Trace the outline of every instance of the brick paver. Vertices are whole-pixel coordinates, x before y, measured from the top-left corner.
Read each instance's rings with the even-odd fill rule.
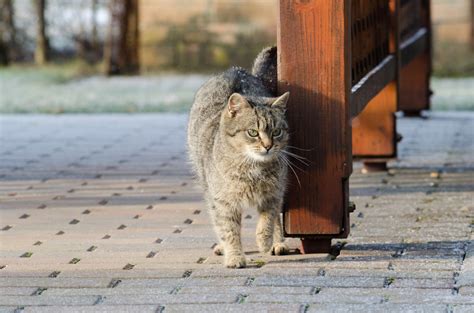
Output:
[[[221,257],[212,255],[212,248],[216,241],[199,190],[195,187],[186,161],[185,140],[186,115],[171,114],[129,115],[2,116],[0,120],[0,254],[0,312],[323,312],[474,312],[474,249],[473,238],[474,216],[473,194],[474,186],[474,113],[430,113],[426,119],[399,118],[399,130],[404,138],[399,147],[399,159],[390,162],[390,172],[361,175],[357,164],[351,179],[351,199],[358,207],[351,217],[351,236],[344,241],[339,255],[309,255],[269,256],[258,254],[254,239],[256,212],[245,212],[243,240],[249,261],[249,268],[236,270],[222,268]],[[298,240],[289,240],[294,252],[298,246]]]

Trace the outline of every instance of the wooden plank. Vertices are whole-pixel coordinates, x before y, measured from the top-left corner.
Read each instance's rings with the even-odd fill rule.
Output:
[[[406,40],[400,44],[401,56],[401,66],[403,67],[410,63],[414,59],[421,54],[425,53],[427,49],[428,45],[428,31],[425,27],[419,29],[419,30]]]
[[[399,24],[400,40],[403,41],[414,34],[419,28],[423,26],[422,7],[422,0],[412,0],[404,1],[402,0],[400,4]]]
[[[376,96],[386,85],[395,79],[396,73],[396,61],[394,55],[389,55],[377,66],[373,69],[355,85],[351,88],[351,116],[354,117],[361,113],[370,100]]]
[[[397,108],[396,82],[391,82],[368,103],[364,111],[352,120],[353,136],[353,156],[366,159],[373,158],[380,158],[382,157],[391,158],[396,156],[396,139],[395,118],[394,114]]]
[[[398,100],[399,86],[398,82],[400,61],[399,46],[399,33],[398,28],[399,24],[398,20],[399,4],[399,0],[390,0],[391,19],[389,37],[389,51],[394,58],[395,70],[395,74],[392,81],[387,85],[372,99],[369,102],[361,113],[352,120],[352,136],[353,156],[360,158],[376,158],[379,162],[381,158],[391,158],[396,156],[396,121],[394,113],[396,112],[398,105]]]
[[[428,33],[426,28],[422,28],[400,45],[401,62],[402,70],[401,78],[402,89],[407,92],[402,93],[403,103],[407,103],[405,99],[409,100],[415,94],[418,98],[422,93],[424,98],[421,102],[416,100],[417,104],[422,102],[426,103],[426,96],[428,93],[425,82],[423,78],[426,74],[428,63],[424,60],[417,59],[416,64],[406,68],[402,68],[425,51],[428,44]],[[373,69],[355,85],[351,89],[351,116],[355,117],[362,111],[372,98],[374,98],[387,84],[395,78],[396,72],[396,64],[394,55],[389,55],[377,66]],[[422,83],[425,84],[425,88],[420,90],[413,89]],[[420,106],[424,108],[425,104]]]
[[[291,133],[291,145],[306,150],[294,150],[307,159],[308,166],[300,164],[301,170],[295,170],[299,178],[299,184],[294,175],[290,175],[288,190],[285,201],[284,220],[284,229],[287,236],[305,237],[309,239],[348,236],[348,177],[352,171],[350,113],[349,101],[351,80],[350,73],[350,35],[349,24],[350,0],[280,0],[279,5],[278,42],[278,87],[280,92],[291,91],[287,114]]]
[[[429,74],[430,60],[426,53],[418,56],[407,65],[402,68],[400,74],[400,95],[399,110],[405,111],[405,114],[412,115],[418,115],[423,110],[429,109],[430,103]]]

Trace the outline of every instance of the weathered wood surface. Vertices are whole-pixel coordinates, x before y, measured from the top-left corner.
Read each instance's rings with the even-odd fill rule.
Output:
[[[404,111],[405,114],[412,115],[419,115],[422,110],[430,109],[430,99],[431,53],[431,31],[430,0],[420,0],[412,2],[411,6],[416,5],[416,11],[418,14],[417,22],[413,24],[411,30],[406,32],[401,38],[401,42],[400,46],[401,50],[402,66],[400,74],[400,89],[399,110]],[[404,19],[403,13],[414,15],[406,9],[400,13]],[[408,3],[403,4],[408,5]]]
[[[397,156],[397,137],[395,112],[400,108],[399,101],[408,104],[409,97],[417,103],[427,103],[430,62],[429,0],[387,0],[383,1],[341,0],[328,1],[318,0],[280,0],[280,15],[278,27],[278,67],[279,93],[290,91],[291,95],[288,107],[288,118],[291,130],[291,145],[297,148],[295,152],[308,160],[306,165],[297,163],[296,175],[290,175],[289,189],[285,200],[284,227],[286,236],[303,237],[302,252],[327,252],[331,238],[347,237],[349,230],[348,178],[352,171],[352,156],[378,162]],[[410,109],[419,107],[410,102]]]
[[[348,235],[348,178],[352,170],[350,112],[349,101],[351,81],[350,56],[350,27],[348,23],[350,0],[336,0],[332,1],[320,0],[300,1],[280,0],[280,15],[278,29],[278,54],[279,92],[291,91],[287,114],[291,130],[291,145],[306,150],[295,150],[295,152],[306,158],[308,165],[297,164],[302,170],[295,169],[300,182],[291,173],[288,193],[285,201],[284,228],[287,236],[306,236],[310,238],[328,238]]]
[[[360,114],[352,120],[352,139],[353,155],[362,158],[390,158],[396,156],[396,121],[394,113],[397,111],[398,103],[398,82],[400,61],[399,38],[399,0],[389,0],[390,22],[389,30],[386,34],[389,44],[389,53],[393,56],[394,60],[391,81],[386,81],[390,76],[381,76],[377,82],[370,82],[371,86],[383,87],[379,93],[374,96]]]
[[[386,85],[395,79],[397,67],[395,56],[389,55],[379,64],[374,68],[355,85],[351,88],[351,116],[356,117],[363,111],[366,106],[380,91],[384,89]]]
[[[351,67],[352,83],[354,85],[358,82],[389,55],[389,42],[388,35],[390,24],[390,13],[388,1],[370,0],[351,0],[351,7],[351,59],[352,63]]]

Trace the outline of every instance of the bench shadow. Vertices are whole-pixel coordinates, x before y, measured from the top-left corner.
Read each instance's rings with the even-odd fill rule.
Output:
[[[464,257],[467,245],[473,242],[466,240],[460,240],[458,241],[434,241],[415,243],[390,243],[348,244],[339,249],[337,245],[332,245],[332,251],[328,253],[309,254],[305,257],[294,259],[288,259],[280,260],[272,258],[268,263],[323,263],[332,262],[385,261],[417,259],[434,260],[458,258]],[[357,255],[357,252],[369,252],[379,251],[380,255]],[[355,254],[340,256],[339,251],[350,251]],[[294,250],[290,255],[301,255],[298,250]]]

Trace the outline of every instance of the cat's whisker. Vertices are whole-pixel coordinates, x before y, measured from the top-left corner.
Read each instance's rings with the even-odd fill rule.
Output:
[[[287,145],[288,148],[294,149],[302,151],[312,151],[316,149],[312,148],[314,149],[305,149],[290,145]]]
[[[287,158],[282,155],[280,156],[283,158],[281,158],[284,163],[288,166],[293,173],[298,183],[299,187],[301,187],[301,183],[299,178],[296,172],[292,166]]]
[[[304,158],[300,158],[296,156],[292,155],[289,153],[285,152],[284,154],[288,155],[289,156],[294,159],[294,160],[299,162],[307,166],[309,166],[311,162]]]
[[[289,151],[283,150],[286,153],[296,158],[307,160],[307,158],[299,155],[295,153]]]
[[[297,161],[298,161],[307,166],[311,165],[308,162],[311,162],[306,158],[287,151],[283,150],[281,150],[282,153],[288,155],[292,157]],[[309,161],[307,162],[305,161]]]
[[[289,163],[297,169],[301,171],[302,172],[306,173],[306,171],[301,168],[295,164],[296,163],[291,162],[291,160],[285,156],[285,158],[287,161]]]
[[[291,165],[295,168],[304,173],[305,173],[307,172],[292,162],[291,161],[290,159],[283,155],[282,156],[287,163],[287,164]]]

